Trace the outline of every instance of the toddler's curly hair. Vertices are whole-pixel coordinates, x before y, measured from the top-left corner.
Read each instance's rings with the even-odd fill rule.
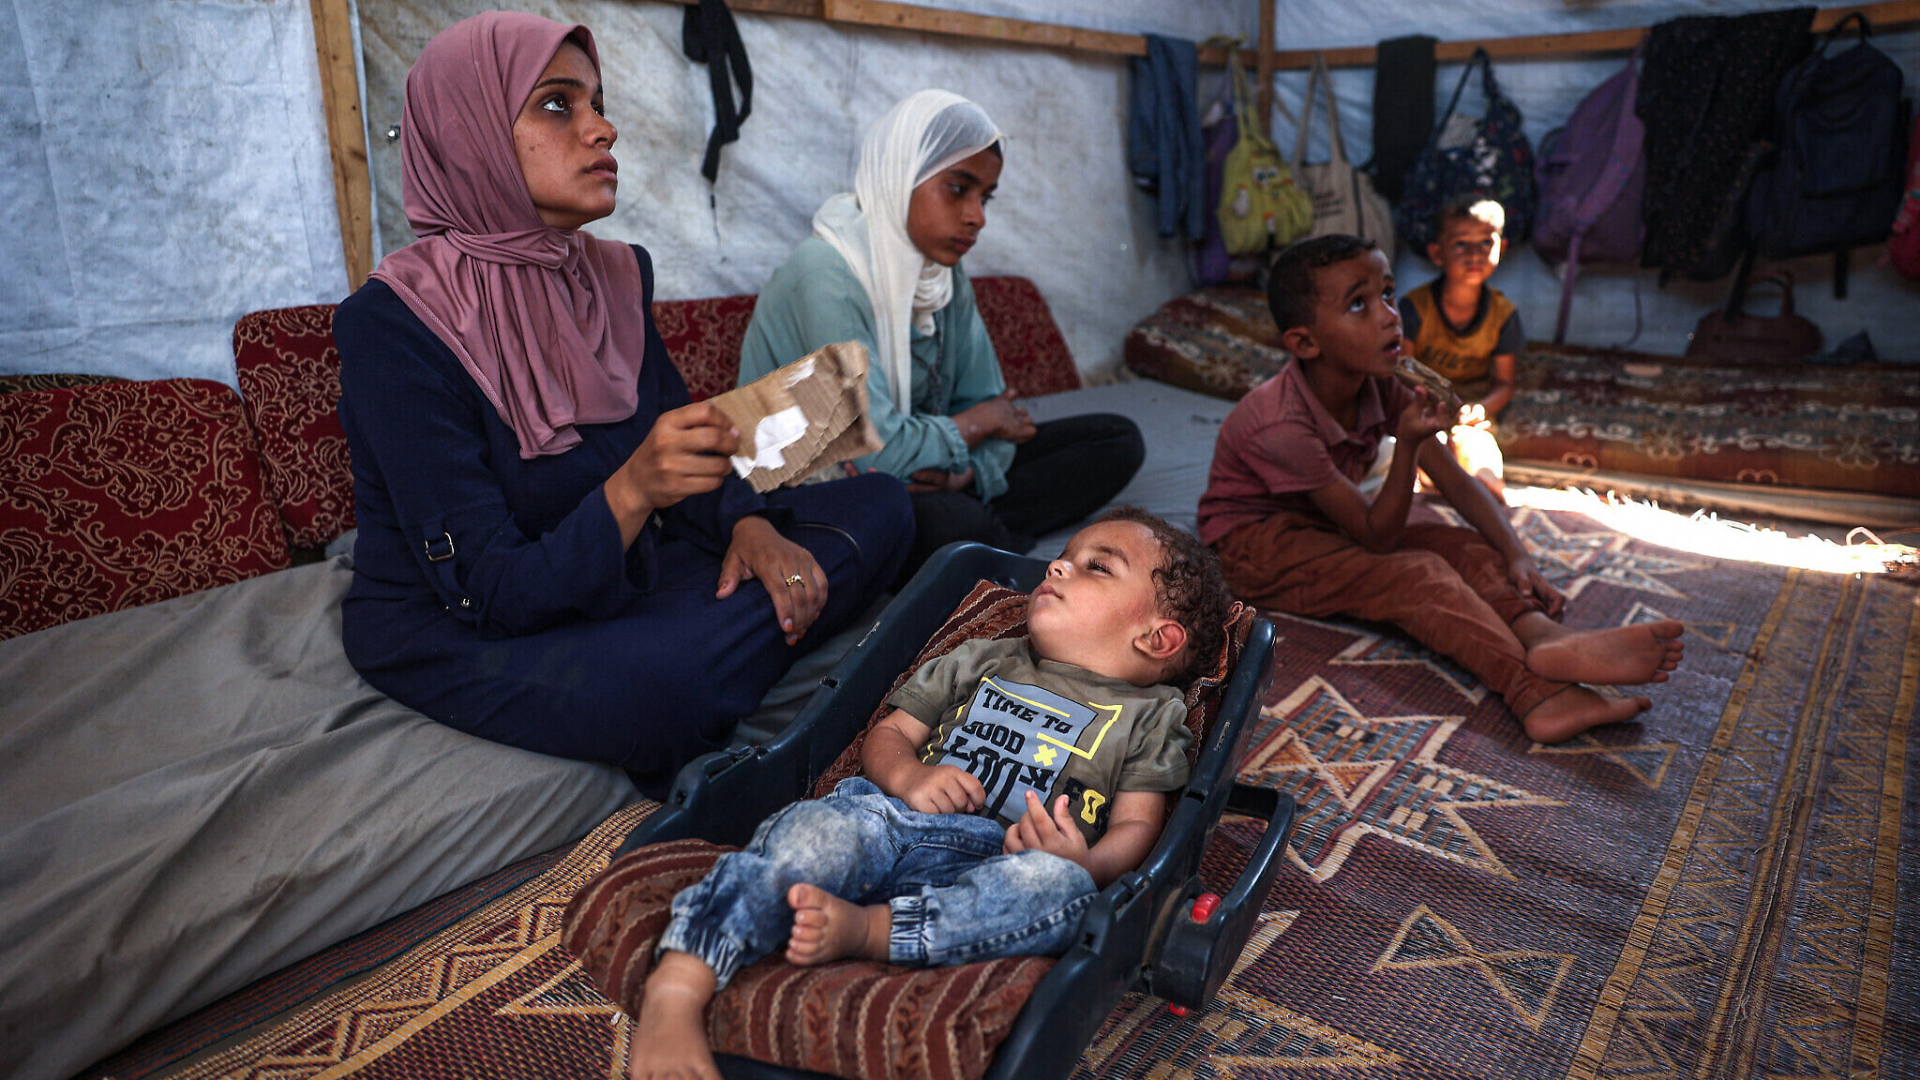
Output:
[[[1152,571],[1158,613],[1177,622],[1187,633],[1187,644],[1182,654],[1170,665],[1168,681],[1185,681],[1204,672],[1217,658],[1224,644],[1226,621],[1233,599],[1215,553],[1192,534],[1137,506],[1125,505],[1110,509],[1096,522],[1123,521],[1140,524],[1150,530],[1161,549],[1160,565]]]

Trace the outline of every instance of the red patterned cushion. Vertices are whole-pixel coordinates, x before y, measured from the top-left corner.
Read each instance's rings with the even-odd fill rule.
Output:
[[[708,1041],[716,1051],[857,1080],[974,1080],[982,1076],[1035,986],[1055,962],[1050,958],[1019,957],[948,968],[912,969],[865,961],[845,961],[813,967],[793,967],[776,954],[738,972],[708,1009]],[[574,896],[565,914],[561,939],[599,989],[630,1014],[638,1014],[655,944],[666,926],[673,894],[704,877],[724,849],[696,839],[646,846],[621,858]]]
[[[978,309],[994,347],[1007,383],[1022,398],[1080,388],[1082,381],[1064,338],[1040,292],[1031,280],[1016,276],[993,276],[972,279]]]
[[[738,375],[742,342],[757,299],[752,294],[695,300],[655,301],[652,314],[671,358],[683,377],[695,402],[734,388]]]
[[[1279,371],[1288,358],[1263,294],[1251,288],[1211,287],[1169,301],[1128,333],[1123,346],[1124,365],[1132,372],[1187,389],[1235,401]]]
[[[293,547],[319,548],[354,526],[353,484],[345,434],[338,415],[340,358],[330,329],[334,305],[324,304],[254,312],[236,322],[233,340],[236,369],[247,417],[257,437],[266,467],[267,487]]]
[[[0,639],[86,617],[170,598],[289,566],[289,556],[280,522],[266,499],[257,449],[237,395],[223,384],[202,380],[174,379],[0,395]]]

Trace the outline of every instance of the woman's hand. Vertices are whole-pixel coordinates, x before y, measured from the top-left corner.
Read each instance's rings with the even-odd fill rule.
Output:
[[[1017,444],[1028,441],[1035,435],[1037,428],[1027,411],[1015,402],[1015,391],[1010,388],[999,395],[981,402],[952,417],[969,449],[988,438],[1002,438]]]
[[[973,483],[974,470],[970,466],[960,473],[949,473],[941,469],[933,468],[919,470],[910,475],[906,488],[909,493],[947,491],[963,491]]]
[[[828,595],[828,580],[809,550],[784,538],[765,518],[750,514],[737,521],[720,572],[716,599],[725,599],[733,594],[743,580],[756,579],[762,582],[773,603],[776,618],[785,634],[788,646],[797,643],[824,608]]]
[[[1564,607],[1566,597],[1538,569],[1530,555],[1523,554],[1510,560],[1508,566],[1509,577],[1520,596],[1532,595],[1544,605],[1548,617],[1557,617]]]
[[[703,401],[661,414],[642,443],[602,487],[622,533],[623,547],[630,545],[653,511],[664,509],[686,498],[718,489],[731,467],[728,457],[738,448],[738,433],[723,413]]]

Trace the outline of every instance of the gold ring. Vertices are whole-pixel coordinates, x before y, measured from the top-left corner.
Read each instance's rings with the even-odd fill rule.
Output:
[[[804,583],[804,579],[801,574],[795,573],[787,576],[785,579],[786,584],[790,587],[798,586]]]

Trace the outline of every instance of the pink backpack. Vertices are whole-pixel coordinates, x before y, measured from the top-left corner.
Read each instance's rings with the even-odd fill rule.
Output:
[[[1566,125],[1543,138],[1535,169],[1541,204],[1532,243],[1549,264],[1564,261],[1563,285],[1554,338],[1556,344],[1564,341],[1573,290],[1581,263],[1637,261],[1645,231],[1640,209],[1646,169],[1642,149],[1644,126],[1634,110],[1640,55],[1638,47],[1624,68],[1587,95],[1574,110]]]
[[[1908,142],[1908,166],[1906,190],[1895,216],[1887,243],[1887,254],[1892,266],[1904,277],[1910,280],[1920,280],[1920,117],[1916,117]]]

